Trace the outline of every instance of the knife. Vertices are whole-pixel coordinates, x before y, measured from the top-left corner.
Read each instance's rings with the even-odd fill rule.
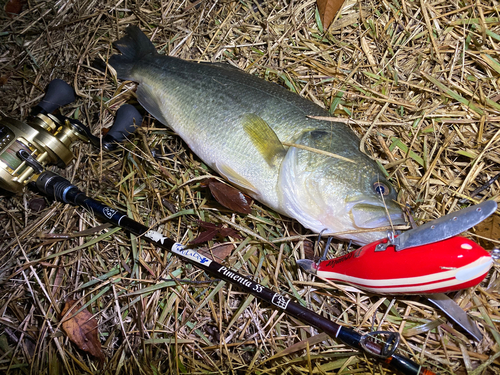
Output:
[[[461,327],[475,339],[476,341],[481,342],[483,337],[477,326],[470,318],[462,308],[452,299],[446,295],[442,293],[435,293],[437,294],[425,295],[425,296],[429,301],[435,305],[444,312],[444,313]]]
[[[497,203],[492,200],[488,200],[479,204],[471,206],[456,212],[450,213],[442,217],[429,222],[414,229],[409,230],[394,238],[390,238],[389,242],[377,245],[377,251],[383,251],[389,246],[394,246],[397,252],[409,248],[428,244],[444,240],[457,235],[471,228],[484,220],[496,211],[497,207]]]
[[[456,302],[443,293],[436,293],[432,294],[424,294],[423,296],[445,313],[448,317],[459,325],[466,332],[472,337],[479,342],[481,341],[483,336],[476,325]],[[296,261],[297,265],[299,265],[304,272],[311,274],[316,275],[318,267],[314,261],[307,259],[301,259]],[[355,288],[362,290],[364,288],[354,285]]]
[[[397,255],[400,250],[419,247],[415,256],[423,256],[429,252],[429,246],[433,246],[430,251],[439,251],[441,247],[445,253],[438,253],[451,261],[444,261],[441,266],[452,266],[451,262],[455,257],[462,258],[463,250],[470,251],[477,246],[480,250],[478,257],[484,252],[486,256],[482,258],[486,262],[478,272],[485,276],[485,274],[491,265],[492,259],[485,251],[472,241],[457,237],[458,245],[462,248],[455,253],[456,244],[451,243],[457,242],[452,238],[476,225],[496,211],[497,203],[491,200],[444,216],[401,234],[397,237],[389,236],[388,240],[377,241],[344,256],[327,261],[317,263],[306,259],[298,260],[297,264],[305,271],[312,274],[317,274],[321,269],[330,271],[329,275],[335,280],[346,282],[359,288],[364,289],[362,282],[369,280],[373,284],[365,290],[373,292],[391,293],[391,285],[398,283],[405,283],[409,286],[408,279],[399,279],[390,272],[386,279],[379,282],[373,280],[378,278],[371,269],[375,263],[382,262],[378,268],[386,266],[389,259],[394,260],[402,255]],[[453,320],[475,339],[481,341],[482,335],[477,327],[457,304],[443,293],[425,294],[423,288],[421,293]],[[353,278],[354,271],[345,272],[346,277],[340,275],[346,267],[351,270],[355,267],[357,277]],[[419,289],[409,288],[407,294],[417,294]],[[363,259],[369,259],[372,266],[359,263]],[[372,288],[382,284],[387,284],[385,290]],[[396,294],[406,294],[403,287],[398,290]],[[380,258],[374,254],[384,252],[385,256]],[[430,276],[437,280],[435,273],[430,272]],[[442,245],[431,245],[444,240]],[[390,246],[392,253],[385,253]],[[449,272],[463,272],[458,269],[454,270]],[[367,258],[369,254],[373,254],[372,258]],[[427,252],[423,251],[427,244]],[[476,283],[480,283],[480,279],[476,279]],[[469,265],[464,268],[470,270]],[[446,255],[447,250],[450,255]]]

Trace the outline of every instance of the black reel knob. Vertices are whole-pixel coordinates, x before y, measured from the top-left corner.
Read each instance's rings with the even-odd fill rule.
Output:
[[[47,87],[46,93],[42,100],[38,105],[34,107],[32,111],[32,115],[36,115],[39,113],[45,113],[43,114],[51,113],[57,109],[68,104],[72,103],[75,99],[75,93],[73,89],[69,84],[62,80],[58,79],[55,79],[51,81]]]
[[[116,148],[117,143],[124,141],[128,137],[135,132],[142,122],[142,117],[138,110],[133,106],[129,104],[124,104],[117,110],[115,121],[112,127],[103,139],[103,146],[106,150],[110,151]]]

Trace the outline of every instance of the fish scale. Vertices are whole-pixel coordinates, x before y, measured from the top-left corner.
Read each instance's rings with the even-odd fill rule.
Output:
[[[329,112],[314,103],[278,85],[249,74],[228,64],[214,63],[198,63],[158,54],[149,39],[136,26],[128,26],[124,37],[114,44],[123,54],[112,56],[109,61],[119,78],[138,82],[137,97],[142,106],[162,123],[172,128],[205,163],[236,186],[271,208],[297,220],[307,228],[317,232],[323,231],[360,244],[368,243],[385,236],[384,232],[376,231],[369,233],[335,234],[339,232],[373,228],[389,225],[388,214],[395,225],[403,223],[402,213],[396,202],[396,193],[375,162],[359,150],[359,140],[351,129],[344,124],[312,119],[307,116],[328,116]],[[284,146],[291,143],[350,158],[350,162],[301,148]]]

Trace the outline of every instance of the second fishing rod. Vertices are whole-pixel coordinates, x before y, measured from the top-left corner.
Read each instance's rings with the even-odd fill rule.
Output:
[[[434,373],[408,358],[396,353],[400,335],[396,332],[379,331],[362,335],[351,329],[340,325],[291,300],[287,297],[272,290],[232,270],[226,266],[207,258],[193,249],[190,249],[130,218],[124,213],[116,209],[103,204],[96,200],[87,196],[77,187],[64,178],[52,172],[46,171],[39,175],[35,183],[37,190],[49,197],[61,202],[82,207],[99,217],[176,255],[182,259],[202,269],[213,276],[226,281],[268,303],[294,317],[323,331],[333,338],[370,355],[382,359],[393,369],[408,375],[430,375]]]

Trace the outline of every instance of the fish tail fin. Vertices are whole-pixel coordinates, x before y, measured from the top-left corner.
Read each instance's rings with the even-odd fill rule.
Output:
[[[109,60],[109,64],[116,70],[118,79],[133,80],[132,71],[135,64],[145,56],[149,54],[157,54],[156,49],[147,36],[136,26],[130,25],[125,31],[126,34],[122,38],[112,44],[123,54],[119,55],[113,55]]]

